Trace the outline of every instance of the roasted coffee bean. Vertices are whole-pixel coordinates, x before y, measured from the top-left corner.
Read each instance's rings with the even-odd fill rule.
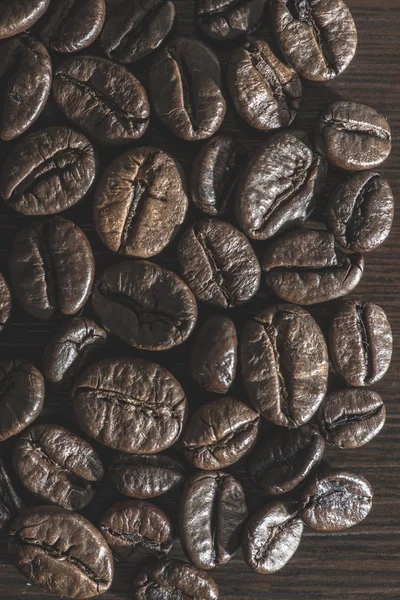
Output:
[[[24,507],[23,503],[15,489],[11,480],[5,468],[3,461],[0,458],[0,530],[5,528],[11,519],[15,517]]]
[[[106,55],[112,60],[125,64],[133,63],[145,57],[158,48],[170,32],[173,26],[176,12],[173,2],[169,0],[148,0],[144,4],[139,0],[125,0],[119,4],[107,19],[101,37],[101,46]]]
[[[119,492],[123,495],[143,499],[152,498],[160,496],[183,483],[185,478],[185,469],[179,462],[166,456],[160,455],[127,455],[121,454],[111,466],[108,472],[109,477]]]
[[[364,260],[361,254],[345,254],[335,242],[334,236],[330,232],[314,229],[300,229],[284,234],[270,244],[264,256],[263,268],[266,272],[266,282],[279,297],[290,302],[306,305],[324,302],[343,296],[349,293],[357,286],[361,279],[364,267]]]
[[[215,315],[208,318],[200,330],[195,341],[191,351],[190,368],[192,376],[196,379],[200,386],[208,391],[220,394],[224,394],[228,391],[235,379],[237,362],[237,336],[234,322],[229,317],[222,315]]]
[[[0,272],[0,334],[4,328],[10,316],[12,307],[12,302],[11,293],[8,285],[3,275]]]
[[[297,513],[297,507],[289,503],[276,502],[267,505],[253,516],[248,523],[243,538],[243,555],[246,562],[251,569],[263,574],[271,574],[283,568],[296,552],[301,540],[303,529],[303,524]]]
[[[222,397],[202,405],[193,415],[186,428],[182,439],[185,456],[196,468],[207,470],[217,470],[228,466],[238,461],[251,451],[255,444],[259,428],[259,416],[245,404],[240,401],[230,397]]]
[[[160,51],[155,58],[150,71],[149,80],[151,96],[158,117],[176,136],[188,141],[195,141],[211,137],[220,127],[224,118],[226,110],[226,104],[221,89],[221,72],[218,58],[208,46],[194,39],[181,37]]]
[[[326,163],[318,154],[311,149],[306,135],[297,135],[290,133],[278,133],[260,146],[241,174],[236,194],[236,216],[241,229],[252,239],[267,239],[282,230],[303,222],[315,208],[317,199],[325,184],[326,174]]]
[[[69,385],[73,377],[85,367],[93,358],[97,353],[103,349],[107,341],[107,332],[99,326],[94,321],[84,318],[75,318],[61,325],[45,346],[43,362],[44,374],[47,380],[54,384],[64,384]]]
[[[83,308],[90,294],[94,278],[94,258],[90,244],[84,232],[72,222],[60,216],[36,222],[25,227],[17,233],[10,251],[9,264],[12,286],[23,309],[37,319],[48,320],[56,317],[76,314]]]
[[[113,577],[113,561],[112,554],[104,538],[92,524],[79,514],[53,506],[30,507],[24,511],[12,522],[8,543],[10,558],[15,565],[28,580],[54,594],[71,598],[89,598],[104,593],[110,588]]]
[[[316,475],[309,483],[303,494],[303,508],[299,514],[306,525],[319,531],[340,531],[345,530],[356,525],[366,518],[371,509],[373,493],[370,485],[367,480],[359,475],[342,471],[334,472]]]
[[[79,56],[67,60],[58,67],[54,74],[53,89],[53,95],[59,107],[71,122],[88,134],[90,138],[102,144],[111,145],[127,144],[141,137],[148,127],[150,115],[150,108],[145,89],[137,79],[125,68],[110,61],[95,56]]]
[[[105,0],[86,0],[84,3],[79,0],[51,0],[51,4],[49,9],[40,24],[40,36],[43,42],[51,49],[60,52],[66,53],[79,51],[91,45],[99,35],[102,29],[104,23],[106,11]]]
[[[355,386],[369,386],[380,380],[385,374],[390,365],[393,346],[393,339],[390,324],[384,311],[378,305],[363,301],[345,301],[333,317],[330,327],[330,349],[332,360],[337,371],[341,375],[348,385]]]
[[[173,540],[171,523],[166,514],[158,507],[150,503],[137,500],[125,500],[116,503],[107,510],[100,519],[99,526],[100,531],[109,545],[114,555],[118,560],[127,561],[150,560],[155,556],[160,558],[166,555],[171,549]]]
[[[142,454],[153,454],[164,450],[176,442],[180,436],[187,417],[187,400],[179,383],[166,369],[154,363],[142,359],[118,358],[103,360],[88,368],[78,379],[73,393],[74,411],[78,423],[85,433],[105,445],[123,452]]]
[[[316,140],[319,151],[333,164],[344,169],[355,171],[374,168],[383,162],[389,156],[391,149],[391,130],[386,118],[371,107],[352,101],[337,101],[327,106],[322,112],[318,120],[316,130]]]
[[[199,300],[209,305],[224,308],[231,308],[248,301],[255,295],[259,288],[261,269],[257,258],[247,238],[231,224],[223,221],[207,218],[199,221],[190,227],[185,233],[180,242],[178,250],[178,257],[182,276]]]
[[[318,419],[320,430],[329,443],[340,448],[357,448],[363,446],[375,437],[380,431],[385,423],[386,413],[384,404],[380,396],[374,391],[362,389],[347,389],[334,392],[327,396],[320,408],[318,414]]]
[[[227,41],[236,39],[254,31],[261,24],[266,5],[266,0],[196,0],[196,12],[197,22],[204,34],[216,41]]]
[[[18,434],[31,424],[40,414],[43,408],[45,391],[44,380],[40,372],[28,361],[21,359],[13,359],[15,360],[0,361],[0,442]]]
[[[326,208],[326,218],[328,227],[335,236],[336,241],[343,247],[349,250],[357,252],[366,252],[375,249],[385,241],[389,234],[392,226],[394,214],[394,200],[392,191],[386,179],[376,172],[365,171],[353,174],[337,187],[330,199]]]
[[[51,127],[26,136],[13,147],[3,166],[0,177],[0,193],[6,203],[21,214],[38,216],[59,213],[69,208],[81,200],[87,193],[94,182],[97,173],[98,165],[93,146],[83,135],[66,127]]]
[[[265,437],[250,457],[248,465],[249,474],[257,486],[268,494],[282,494],[290,491],[302,482],[316,465],[321,461],[325,447],[324,440],[315,427],[309,425],[305,425],[297,429],[276,431],[271,437]]]
[[[344,0],[330,0],[323,2],[319,0],[273,0],[272,5],[272,20],[274,31],[283,53],[288,61],[301,77],[315,81],[326,81],[334,78],[345,70],[353,58],[357,47],[357,30],[352,16]]]
[[[49,5],[50,0],[26,0],[10,1],[6,0],[1,2],[0,11],[0,39],[8,38],[16,35],[31,27],[45,12]]]
[[[188,480],[182,497],[180,517],[180,527],[182,547],[189,560],[198,568],[209,569],[229,561],[239,548],[243,531],[244,523],[248,514],[246,499],[242,485],[230,475],[221,471],[197,473]]]
[[[245,325],[241,339],[241,360],[243,381],[249,398],[254,406],[263,416],[277,425],[294,428],[308,422],[316,412],[327,391],[328,371],[328,352],[324,337],[317,323],[307,311],[297,306],[288,304],[273,306],[262,311]]]
[[[13,463],[15,472],[26,489],[37,497],[41,502],[55,504],[63,508],[74,510],[80,510],[92,501],[96,493],[97,484],[102,478],[104,474],[103,466],[99,456],[88,443],[73,433],[57,425],[33,425],[17,439],[13,449]]]
[[[197,306],[195,298],[185,283],[173,273],[157,265],[147,261],[125,261],[108,268],[95,284],[92,299],[94,309],[105,329],[136,348],[150,350],[166,350],[184,342],[193,330],[197,319]]]
[[[109,249],[122,255],[147,258],[159,253],[173,240],[185,218],[189,202],[182,168],[172,156],[156,148],[143,147],[131,150],[120,156],[106,170],[97,188],[94,206],[94,219],[98,235]]]
[[[264,131],[268,131],[289,126],[294,119],[300,106],[302,91],[302,87],[299,76],[293,69],[281,61],[274,53],[267,42],[263,40],[247,42],[236,50],[230,60],[228,68],[228,84],[236,109],[243,119],[256,128]]]

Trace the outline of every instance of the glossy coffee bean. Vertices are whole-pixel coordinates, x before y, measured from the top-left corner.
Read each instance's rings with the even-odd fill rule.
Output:
[[[1,530],[7,527],[9,523],[24,507],[23,503],[15,489],[13,484],[2,460],[0,458],[0,530]]]
[[[0,39],[8,38],[17,35],[25,30],[30,28],[45,12],[49,6],[50,0],[19,0],[15,2],[7,0],[1,3],[0,10]]]
[[[246,0],[242,2],[237,2],[237,0],[196,0],[196,12],[197,22],[203,33],[215,41],[227,41],[234,40],[247,34],[252,32],[261,24],[266,5],[266,0]]]
[[[12,302],[11,293],[8,285],[3,275],[0,272],[0,334],[10,317],[12,306]]]

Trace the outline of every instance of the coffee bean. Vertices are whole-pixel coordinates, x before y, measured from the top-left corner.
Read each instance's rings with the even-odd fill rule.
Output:
[[[44,380],[40,372],[28,361],[21,359],[14,359],[12,360],[0,361],[0,442],[3,442],[9,438],[18,434],[35,421],[40,414],[43,408],[45,391]]]
[[[242,173],[239,182],[236,194],[236,215],[239,225],[248,236],[254,239],[268,239],[280,231],[305,221],[315,208],[317,199],[322,192],[326,178],[326,163],[310,146],[308,138],[305,134],[277,133],[260,146]]]
[[[197,473],[188,480],[182,498],[180,521],[181,540],[183,549],[189,560],[198,568],[209,569],[229,561],[237,551],[240,545],[244,524],[248,514],[246,499],[242,486],[230,475],[221,471]]]
[[[216,470],[224,468],[238,461],[251,451],[255,444],[259,428],[259,416],[245,404],[238,400],[228,397],[222,397],[202,405],[193,415],[186,428],[182,439],[185,456],[197,469]]]
[[[305,425],[297,429],[277,431],[271,436],[262,441],[250,457],[248,465],[249,474],[257,486],[268,494],[282,494],[290,491],[302,482],[322,459],[325,447],[324,441],[317,429],[310,425]]]
[[[290,64],[302,77],[315,81],[326,81],[334,78],[345,70],[353,58],[357,47],[357,30],[352,16],[344,0],[331,0],[327,2],[321,2],[317,0],[277,0],[272,3],[272,20],[274,31],[283,53]]]
[[[363,301],[345,301],[333,317],[330,327],[330,349],[332,360],[337,371],[341,375],[348,385],[355,386],[366,386],[374,384],[384,376],[390,365],[393,346],[393,339],[390,324],[383,309],[375,304]]]
[[[232,225],[223,221],[207,218],[199,221],[190,227],[185,233],[180,242],[178,250],[178,259],[183,278],[199,300],[209,305],[224,308],[230,308],[250,300],[259,289],[261,269],[257,258],[247,238]]]
[[[101,46],[106,55],[112,60],[125,64],[133,63],[147,56],[159,47],[172,29],[175,19],[176,11],[173,2],[169,0],[149,0],[144,4],[139,0],[125,0],[115,9],[107,19],[101,37]]]
[[[11,293],[8,285],[3,275],[0,272],[0,333],[2,332],[6,324],[10,317],[12,306],[12,302]]]
[[[277,425],[291,428],[299,426],[309,421],[317,410],[327,391],[328,371],[328,352],[324,337],[318,325],[307,311],[297,306],[288,304],[273,306],[264,310],[245,324],[241,339],[241,354],[242,374],[246,391],[253,405],[263,416]]]
[[[78,423],[85,433],[105,445],[123,452],[142,454],[153,454],[164,450],[176,442],[180,436],[187,417],[187,400],[179,383],[166,369],[154,363],[142,359],[118,358],[114,359],[108,358],[89,367],[78,379],[73,392],[74,411]]]
[[[343,296],[351,292],[358,284],[362,277],[364,266],[364,260],[361,254],[345,254],[335,242],[334,236],[330,232],[314,229],[300,229],[286,233],[272,242],[264,255],[263,268],[266,272],[266,282],[279,297],[290,302],[306,305],[324,302]]]
[[[125,68],[110,61],[98,57],[88,56],[79,56],[67,60],[58,67],[54,74],[53,89],[53,95],[59,107],[71,122],[88,134],[90,138],[102,144],[111,145],[127,144],[141,137],[148,127],[150,115],[150,108],[145,89],[137,79]]]
[[[391,150],[391,130],[386,118],[371,107],[353,101],[337,101],[327,106],[322,112],[318,120],[316,128],[316,140],[319,151],[334,165],[348,170],[355,171],[374,168],[386,160]]]
[[[95,496],[97,490],[96,485],[102,478],[104,474],[103,466],[99,456],[88,443],[71,432],[57,425],[33,425],[17,439],[13,449],[13,463],[15,472],[26,489],[37,497],[41,502],[55,504],[63,508],[74,510],[80,510],[91,502]]]
[[[45,12],[49,5],[50,0],[18,0],[18,2],[10,2],[7,0],[1,3],[0,10],[0,39],[8,38],[16,35],[31,27]]]
[[[109,249],[122,255],[147,258],[159,253],[173,240],[184,220],[189,204],[183,170],[172,156],[156,148],[143,147],[131,150],[120,156],[108,167],[97,187],[94,206],[94,219],[98,235]]]
[[[2,460],[0,458],[0,530],[4,529],[8,525],[9,521],[17,515],[24,507],[23,503],[15,489]]]
[[[136,348],[150,350],[166,350],[184,342],[193,330],[197,319],[197,306],[195,298],[185,283],[173,273],[148,261],[125,261],[108,268],[95,284],[92,299],[94,309],[105,329]]]
[[[28,580],[54,594],[71,598],[89,598],[106,592],[111,586],[114,571],[112,553],[103,537],[92,524],[79,514],[53,506],[30,507],[12,522],[8,543],[10,558],[15,565]]]
[[[226,104],[221,89],[221,73],[218,58],[208,46],[194,39],[180,37],[158,52],[154,60],[150,71],[149,80],[151,96],[158,117],[175,135],[187,141],[195,141],[211,137],[220,127],[224,118],[226,110]]]
[[[243,119],[253,127],[264,131],[268,131],[289,126],[294,119],[300,106],[302,91],[300,79],[296,72],[278,58],[274,53],[267,42],[263,40],[248,41],[237,49],[230,59],[228,70],[228,84],[233,101],[238,112]]]
[[[261,24],[266,5],[266,0],[245,0],[241,1],[233,0],[196,0],[196,12],[197,22],[203,33],[215,41],[228,41],[236,39],[254,31]]]
[[[19,302],[26,311],[37,319],[48,320],[56,317],[76,314],[83,308],[90,294],[94,277],[94,258],[88,239],[81,229],[67,219],[58,216],[29,224],[17,233],[10,251],[9,264],[12,285]]]

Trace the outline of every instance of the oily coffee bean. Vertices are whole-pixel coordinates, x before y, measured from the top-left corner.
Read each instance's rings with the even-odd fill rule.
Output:
[[[0,458],[0,530],[6,527],[11,519],[15,517],[24,507],[23,503],[15,489],[2,460]]]
[[[337,101],[327,106],[322,112],[318,120],[316,130],[316,140],[319,151],[334,165],[347,170],[356,171],[374,168],[383,162],[389,156],[391,149],[391,130],[386,118],[371,107],[353,101]]]
[[[165,368],[143,359],[117,358],[113,359],[109,358],[92,365],[79,377],[74,389],[73,398],[75,415],[78,423],[85,433],[105,445],[123,452],[142,454],[153,454],[164,450],[176,442],[180,436],[187,417],[187,400],[179,383]]]
[[[309,425],[305,425],[297,429],[276,431],[271,437],[265,437],[250,457],[248,465],[248,471],[255,484],[267,494],[282,494],[290,491],[302,482],[316,465],[321,461],[325,447],[324,440],[316,428]]]
[[[270,244],[264,256],[263,268],[266,272],[266,282],[279,297],[290,302],[306,305],[324,302],[343,296],[351,292],[358,284],[362,277],[364,266],[364,260],[361,254],[345,254],[336,243],[333,235],[329,232],[315,229],[299,229],[287,233],[278,238]]]
[[[322,193],[326,178],[326,164],[319,154],[313,151],[305,134],[296,135],[292,133],[278,133],[268,139],[268,141],[261,145],[241,174],[236,194],[236,216],[241,229],[252,239],[267,239],[282,230],[303,222],[315,209],[318,196]]]
[[[380,431],[385,423],[386,413],[384,404],[380,396],[372,390],[358,389],[347,389],[334,392],[327,396],[320,408],[318,414],[318,421],[321,432],[331,445],[341,448],[357,448],[363,446],[375,437]]]
[[[83,231],[72,222],[60,216],[56,216],[42,221],[37,221],[25,227],[17,233],[10,251],[9,264],[12,286],[23,309],[38,319],[47,320],[57,317],[76,314],[83,308],[91,292],[95,269],[93,253],[89,242]]]
[[[284,63],[276,56],[267,42],[263,40],[248,41],[237,49],[230,60],[228,68],[228,84],[233,101],[238,112],[244,120],[252,126],[263,131],[268,131],[289,126],[294,119],[300,106],[302,91],[302,85],[299,77],[293,69]]]
[[[150,560],[155,556],[160,558],[165,555],[171,550],[173,541],[171,524],[166,514],[158,507],[150,503],[137,500],[124,500],[116,503],[105,512],[100,519],[99,526],[100,531],[109,545],[115,557],[119,560],[125,561]]]
[[[75,318],[62,324],[57,330],[46,345],[44,351],[43,366],[44,374],[47,380],[54,384],[64,384],[69,385],[73,377],[85,367],[99,351],[103,349],[107,341],[107,332],[93,321],[85,318]]]
[[[105,329],[136,348],[150,350],[166,350],[184,342],[193,330],[197,319],[197,306],[195,298],[186,284],[176,274],[148,261],[126,261],[109,267],[95,284],[92,299],[93,307]]]
[[[104,538],[94,526],[82,516],[69,510],[53,506],[39,506],[26,509],[12,522],[8,542],[9,555],[13,563],[30,582],[41,587],[54,594],[71,598],[89,598],[106,592],[111,586],[114,571],[112,554]]]
[[[196,379],[200,386],[208,391],[220,394],[224,394],[228,391],[235,379],[237,363],[237,336],[234,322],[229,317],[222,315],[215,315],[208,318],[198,333],[191,351],[190,366],[191,375]]]
[[[298,306],[285,304],[270,307],[258,314],[245,324],[241,339],[241,360],[243,381],[249,398],[256,409],[267,419],[278,425],[291,428],[296,428],[309,421],[317,410],[327,391],[328,373],[328,352],[324,337],[318,325],[309,313]]]
[[[62,212],[80,201],[88,192],[96,177],[98,165],[93,146],[83,135],[67,127],[55,126],[27,135],[13,147],[3,166],[0,177],[0,193],[6,203],[15,210],[25,215],[48,215]]]
[[[43,409],[45,390],[44,380],[42,374],[28,361],[21,359],[8,360],[0,361],[0,442],[3,442],[9,438],[18,434],[35,421]]]
[[[303,494],[303,508],[300,513],[301,518],[307,526],[320,531],[341,531],[356,525],[366,518],[371,509],[373,493],[368,481],[359,475],[342,471],[334,472],[316,475],[309,483]]]
[[[154,60],[150,71],[149,80],[151,96],[158,117],[175,135],[187,141],[196,141],[210,137],[218,130],[222,123],[226,112],[226,104],[221,89],[221,72],[218,58],[208,46],[194,39],[180,37],[158,52]]]
[[[243,538],[242,546],[244,559],[250,568],[262,574],[271,574],[283,568],[296,552],[301,540],[303,529],[303,524],[297,513],[297,507],[287,502],[276,502],[269,504],[254,515],[248,522]]]
[[[266,0],[196,0],[196,12],[197,22],[203,33],[215,41],[228,41],[236,39],[254,31],[261,24],[266,5]]]
[[[288,61],[300,76],[315,81],[326,81],[334,78],[345,70],[353,58],[357,47],[357,30],[352,16],[344,0],[330,0],[323,2],[319,0],[273,0],[272,5],[272,20],[274,31],[283,53]]]
[[[6,324],[9,319],[11,313],[12,303],[11,293],[8,285],[3,275],[0,272],[0,333],[2,332]]]
[[[161,454],[153,455],[127,455],[121,454],[117,458],[108,471],[109,478],[120,493],[126,496],[143,499],[152,498],[160,496],[183,483],[185,478],[185,468],[177,461]]]
[[[139,0],[125,0],[119,4],[107,19],[101,37],[101,46],[106,55],[112,60],[125,64],[133,63],[147,56],[159,47],[172,29],[175,19],[176,12],[174,3],[169,0],[148,0],[144,3]]]
[[[328,228],[334,235],[337,242],[346,249],[357,252],[364,252],[373,250],[383,243],[389,235],[392,226],[394,214],[394,202],[393,193],[387,180],[378,173],[370,171],[364,171],[353,174],[337,187],[330,199],[326,208],[326,217]]]
[[[31,27],[45,12],[49,5],[50,0],[19,0],[14,2],[6,0],[1,2],[0,11],[0,39],[8,38],[16,35]]]
[[[147,258],[158,254],[173,240],[184,220],[189,204],[183,170],[172,156],[158,149],[149,147],[142,147],[131,150],[120,156],[108,167],[99,183],[96,191],[94,207],[94,219],[98,235],[109,249],[122,255]]]
[[[51,89],[52,77],[52,66],[50,57],[44,45],[31,36],[27,35],[21,35],[0,42],[0,53],[2,60],[0,67],[0,84],[3,90],[0,100],[0,139],[4,141],[10,141],[25,132],[36,120],[45,106]]]
[[[259,416],[245,404],[240,401],[230,397],[222,397],[202,405],[193,415],[186,428],[182,439],[185,456],[197,469],[216,470],[224,468],[238,461],[251,451],[255,444],[259,428]]]
[[[180,527],[182,547],[189,560],[198,568],[209,569],[219,564],[224,564],[230,560],[240,546],[244,523],[248,515],[247,505],[244,491],[240,483],[230,475],[221,471],[196,473],[187,482],[182,498],[180,517]]]
[[[372,385],[381,379],[385,374],[390,365],[393,346],[393,338],[390,324],[385,313],[382,308],[375,304],[363,301],[345,301],[333,317],[330,327],[330,350],[333,363],[338,373],[345,380],[347,384],[355,387]]]
[[[261,269],[257,258],[247,238],[230,223],[209,218],[205,218],[197,222],[186,231],[180,242],[178,250],[178,259],[182,276],[191,289],[199,300],[209,305],[224,308],[231,308],[251,299],[259,289]]]
[[[102,144],[111,145],[127,144],[141,137],[148,127],[150,115],[150,108],[145,89],[132,73],[123,67],[110,61],[95,56],[77,56],[66,61],[59,66],[55,72],[53,84],[53,95],[59,107],[71,122],[88,134],[90,138]]]
[[[37,497],[41,502],[55,504],[63,508],[74,510],[80,510],[91,502],[96,494],[97,488],[96,484],[101,480],[104,474],[103,466],[99,456],[88,443],[73,433],[57,425],[34,425],[27,430],[17,439],[13,449],[13,463],[15,472],[26,489]]]

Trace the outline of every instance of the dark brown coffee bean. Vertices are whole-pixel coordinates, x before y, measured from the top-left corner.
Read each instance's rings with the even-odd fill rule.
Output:
[[[101,40],[102,49],[110,59],[125,64],[133,63],[148,55],[158,48],[170,32],[174,23],[176,11],[173,2],[169,0],[148,0],[144,4],[139,0],[126,0],[119,4],[107,19],[102,33]]]
[[[40,414],[43,408],[45,391],[44,380],[40,372],[28,361],[21,359],[13,359],[15,360],[0,361],[0,442],[18,434],[35,421]]]
[[[222,397],[202,405],[193,415],[186,428],[182,439],[185,456],[196,468],[207,470],[216,470],[224,468],[238,461],[251,451],[255,444],[259,428],[259,416],[245,404],[238,400],[228,397]]]
[[[112,554],[104,538],[92,524],[79,514],[53,506],[40,506],[27,509],[12,522],[8,543],[10,558],[15,565],[30,582],[54,594],[71,598],[89,598],[106,592],[111,586],[114,571]]]
[[[157,54],[150,70],[149,81],[152,100],[158,117],[176,136],[188,141],[196,141],[210,137],[218,130],[222,123],[226,112],[226,104],[221,89],[221,72],[218,58],[208,46],[194,39],[181,37],[171,43]]]
[[[245,325],[241,339],[241,359],[243,380],[249,398],[254,406],[263,416],[277,425],[293,428],[308,422],[316,412],[327,391],[328,371],[328,352],[324,337],[317,323],[307,311],[297,306],[288,304],[272,306],[257,315]]]
[[[150,350],[166,350],[184,342],[193,330],[197,319],[197,306],[195,298],[186,284],[175,274],[159,266],[147,261],[127,261],[109,267],[95,284],[92,299],[94,309],[105,329],[136,348]]]
[[[57,425],[33,425],[17,439],[13,449],[13,463],[15,472],[26,489],[37,497],[41,502],[55,504],[63,508],[74,510],[80,510],[92,501],[95,496],[97,489],[96,484],[103,478],[104,470],[100,457],[88,443],[73,433]]]
[[[0,39],[8,38],[16,35],[31,27],[45,12],[49,5],[50,0],[26,0],[10,1],[6,0],[1,2],[0,11]]]
[[[3,461],[0,458],[0,530],[4,529],[8,525],[9,521],[17,515],[24,507],[23,503],[15,489],[11,480],[5,468]]]
[[[180,517],[180,527],[182,547],[187,557],[196,567],[208,569],[227,562],[232,558],[240,546],[244,523],[248,515],[247,504],[243,488],[232,476],[221,471],[197,473],[188,480],[182,497]]]
[[[79,56],[67,60],[58,67],[54,74],[53,89],[53,95],[59,107],[71,122],[88,134],[90,138],[102,144],[111,145],[127,144],[141,137],[148,127],[150,115],[150,108],[145,89],[137,79],[125,68],[110,61],[95,56]]]
[[[266,282],[279,297],[290,302],[306,305],[324,302],[343,296],[351,292],[359,283],[363,274],[364,260],[361,254],[345,254],[335,242],[334,236],[325,230],[300,229],[286,233],[271,243],[264,256],[263,268],[266,272]]]
[[[332,360],[337,371],[349,385],[358,387],[371,385],[382,379],[390,365],[393,346],[393,338],[390,324],[384,311],[378,305],[363,301],[345,301],[333,317],[330,327],[330,349]]]
[[[94,207],[94,217],[97,233],[107,247],[111,250],[125,256],[133,256],[141,258],[148,258],[161,252],[175,237],[185,218],[189,202],[182,168],[172,156],[156,148],[143,147],[131,150],[120,156],[108,167],[99,183],[96,191]]]
[[[76,314],[83,308],[90,294],[94,278],[94,259],[90,243],[81,229],[65,218],[59,216],[37,222],[25,227],[17,233],[10,251],[9,264],[12,285],[19,302],[26,311],[37,319],[48,320],[56,317]]]
[[[236,39],[254,31],[261,24],[266,5],[266,0],[196,0],[196,12],[197,22],[204,34],[216,41],[227,41]]]
[[[3,275],[0,272],[0,334],[10,317],[12,306],[12,302],[11,293],[8,285]]]

